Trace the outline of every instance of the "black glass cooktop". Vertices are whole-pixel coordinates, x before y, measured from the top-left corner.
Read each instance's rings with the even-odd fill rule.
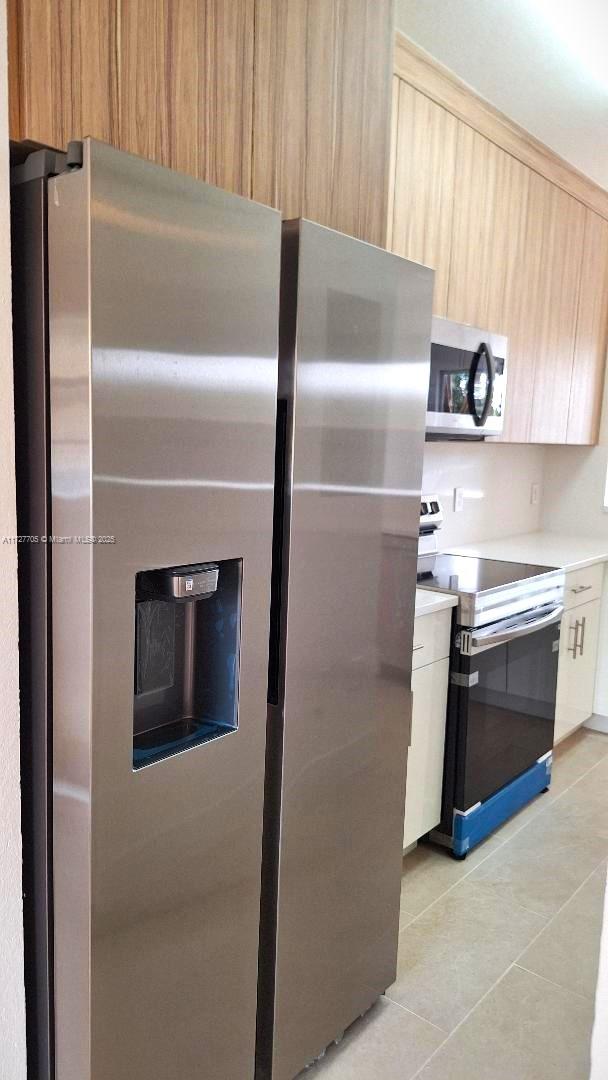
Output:
[[[427,557],[428,562],[420,558],[420,570],[418,583],[425,588],[477,595],[506,585],[513,584],[544,574],[555,572],[556,568],[523,563],[517,563],[466,556],[440,554]]]

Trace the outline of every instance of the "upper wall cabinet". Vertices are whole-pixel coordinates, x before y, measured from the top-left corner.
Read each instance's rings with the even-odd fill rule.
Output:
[[[253,75],[254,0],[16,0],[9,0],[12,138],[29,139],[63,148],[68,140],[90,135],[126,150],[182,170],[230,190],[249,195],[251,181]]]
[[[453,209],[452,256],[450,268],[447,313],[450,319],[506,333],[513,320],[519,285],[515,274],[521,271],[528,203],[529,170],[490,141],[459,120],[458,130]]]
[[[64,148],[69,139],[90,135],[225,188],[279,207],[286,216],[303,215],[380,245],[385,242],[393,22],[393,0],[45,0],[8,0],[11,136]]]
[[[584,257],[582,261],[573,368],[568,417],[567,441],[573,443],[594,442],[598,439],[608,337],[608,222],[589,209],[585,209],[585,220]]]
[[[503,441],[518,442],[591,444],[597,442],[608,331],[608,195],[475,96],[469,89],[398,35],[393,103],[388,230],[388,245],[397,253],[426,263],[436,270],[434,313],[508,335],[509,363]]]
[[[391,164],[388,247],[397,254],[432,267],[436,270],[434,301],[435,314],[446,316],[448,300],[448,279],[452,238],[457,133],[458,123],[452,115],[401,80],[395,79],[396,85],[393,98],[395,113],[392,131],[393,145]]]
[[[281,208],[285,217],[302,216],[384,246],[387,198],[387,172],[390,152],[389,127],[393,33],[393,0],[260,0],[256,0],[253,184],[253,198]]]
[[[533,390],[531,399],[530,438],[533,442],[563,443],[567,441],[568,419],[573,370],[577,312],[583,251],[585,208],[576,200],[555,185],[535,176],[534,180],[542,190],[538,206],[531,204],[528,214],[538,216],[541,228],[540,243],[541,265],[534,311],[530,311],[529,328],[530,354],[534,370]]]

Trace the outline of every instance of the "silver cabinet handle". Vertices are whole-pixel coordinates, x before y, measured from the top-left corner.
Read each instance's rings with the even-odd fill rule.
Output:
[[[577,619],[574,626],[570,625],[569,632],[573,630],[574,632],[574,640],[573,645],[568,645],[568,651],[572,653],[575,660],[577,658],[578,640],[578,634],[580,625],[580,621]]]
[[[587,617],[583,616],[580,623],[581,631],[581,635],[579,645],[579,655],[582,656],[584,651],[585,634],[586,622],[586,618]]]
[[[424,644],[420,644],[422,645],[414,645],[413,647],[413,651],[417,651],[424,648]]]
[[[579,594],[592,589],[592,585],[580,585],[571,588],[571,592],[575,595],[579,595]]]

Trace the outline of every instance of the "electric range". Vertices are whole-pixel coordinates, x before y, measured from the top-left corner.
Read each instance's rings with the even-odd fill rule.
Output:
[[[564,573],[562,569],[459,555],[424,553],[419,557],[418,586],[459,596],[453,615],[441,823],[429,838],[450,848],[454,858],[460,858],[541,791],[548,789],[551,779],[560,625],[563,612]]]

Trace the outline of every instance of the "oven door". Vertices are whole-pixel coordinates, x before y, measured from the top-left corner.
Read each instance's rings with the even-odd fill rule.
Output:
[[[558,606],[502,621],[477,630],[460,632],[460,651],[455,653],[452,675],[452,719],[455,723],[453,807],[463,811],[486,799],[525,771],[553,748],[560,623],[563,608]]]
[[[429,387],[427,406],[427,435],[480,438],[490,435],[498,435],[502,432],[506,383],[506,341],[504,337],[436,317],[433,322]]]

